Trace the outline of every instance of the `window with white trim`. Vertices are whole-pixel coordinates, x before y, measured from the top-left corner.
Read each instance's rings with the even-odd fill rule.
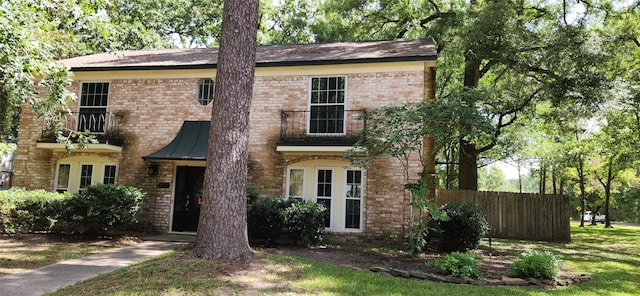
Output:
[[[325,228],[330,229],[332,224],[331,218],[333,193],[333,169],[317,169],[316,196],[316,202],[324,205],[326,209],[325,214],[325,219],[324,223]]]
[[[80,177],[80,183],[79,188],[84,188],[91,185],[92,184],[93,172],[93,165],[91,164],[84,164],[81,166]]]
[[[204,106],[208,105],[213,99],[214,87],[214,83],[212,79],[207,78],[205,79],[200,79],[197,84],[196,94],[196,98],[199,103]]]
[[[304,195],[304,168],[289,168],[288,175],[287,198],[292,199],[303,199]]]
[[[362,171],[348,169],[346,172],[345,203],[345,229],[360,229],[362,202]]]
[[[114,165],[106,165],[104,166],[103,177],[103,184],[115,184],[116,172],[116,166]]]
[[[101,183],[106,184],[116,184],[117,168],[117,162],[103,157],[88,156],[72,156],[60,160],[57,165],[56,170],[56,174],[54,182],[54,190],[58,192],[65,192],[74,193],[85,187]]]
[[[345,77],[312,77],[311,89],[309,125],[308,130],[310,134],[344,134],[345,128]]]
[[[71,166],[70,164],[59,164],[57,171],[56,191],[61,193],[64,192],[68,191],[69,187],[70,172]]]
[[[78,131],[87,131],[94,133],[104,133],[107,119],[107,104],[109,89],[109,82],[83,82],[80,97],[80,103],[79,112],[77,120],[77,127]]]

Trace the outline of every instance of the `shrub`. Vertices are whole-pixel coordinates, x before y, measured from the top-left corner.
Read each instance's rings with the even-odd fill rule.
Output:
[[[450,218],[447,220],[438,221],[438,226],[442,231],[442,238],[440,242],[440,249],[447,251],[464,251],[477,248],[481,239],[489,231],[489,226],[485,219],[481,210],[473,204],[468,203],[462,205],[453,203],[442,206],[441,209]]]
[[[542,279],[554,279],[557,275],[560,263],[552,253],[539,251],[532,251],[520,254],[517,260],[512,263],[507,272],[507,275],[511,277],[518,277]]]
[[[479,265],[479,262],[473,254],[466,252],[453,252],[442,258],[436,259],[434,263],[443,273],[468,280],[472,278],[480,278],[480,273],[478,269]]]
[[[291,203],[291,201],[280,198],[262,198],[254,201],[247,209],[247,225],[249,238],[253,240],[264,240],[268,245],[281,238],[285,229],[285,224],[283,215],[284,211]]]
[[[27,191],[23,189],[14,189],[0,191],[0,232],[7,233],[26,233],[32,231],[49,231],[53,225],[59,218],[64,200],[69,198],[68,194],[53,193],[42,190]]]
[[[288,242],[302,245],[317,244],[321,239],[321,232],[323,228],[324,206],[315,203],[311,201],[293,200],[289,200],[281,198],[263,198],[255,201],[248,206],[247,215],[248,235],[251,240],[259,240],[264,241],[268,245]]]
[[[305,245],[314,245],[320,242],[322,238],[321,236],[324,223],[324,213],[326,208],[321,204],[306,200],[295,200],[285,209],[284,216],[285,220],[284,220],[287,231],[288,237],[298,244]]]
[[[108,234],[116,230],[123,230],[137,223],[136,215],[140,208],[140,204],[144,195],[138,188],[126,186],[98,184],[84,188],[70,198],[66,200],[63,218],[65,224],[59,225],[60,230],[82,234],[101,235]]]

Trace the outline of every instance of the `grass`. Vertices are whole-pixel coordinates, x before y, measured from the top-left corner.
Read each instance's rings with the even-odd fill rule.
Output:
[[[22,235],[20,236],[3,236],[0,240],[0,276],[9,274],[22,272],[66,260],[80,258],[89,255],[102,252],[108,249],[102,245],[95,244],[95,241],[73,241],[57,240],[53,241],[45,240],[35,240],[29,239],[29,235]]]
[[[535,295],[640,295],[640,228],[618,226],[613,229],[604,229],[602,225],[580,228],[572,223],[572,244],[560,244],[507,240],[493,240],[492,248],[497,252],[517,254],[528,249],[548,250],[554,253],[571,269],[579,273],[589,273],[593,278],[589,282],[551,290],[511,287],[484,287],[426,282],[420,280],[397,278],[369,272],[334,266],[313,260],[258,252],[258,259],[232,266],[190,257],[188,252],[178,251],[153,259],[61,289],[52,295],[342,295]],[[482,248],[489,248],[484,242]]]

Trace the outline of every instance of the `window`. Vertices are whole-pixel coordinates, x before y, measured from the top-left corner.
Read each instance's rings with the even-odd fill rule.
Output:
[[[101,133],[105,132],[107,105],[109,86],[109,82],[92,82],[88,83],[83,83],[80,98],[80,108],[78,116],[78,131],[85,131],[87,130],[93,133]]]
[[[321,77],[317,78],[312,78],[311,89],[310,118],[309,116],[309,134],[343,134],[345,129],[344,127],[345,121],[345,77]]]
[[[107,184],[116,184],[117,170],[117,163],[110,159],[94,156],[72,156],[60,160],[57,166],[57,173],[54,182],[54,191],[63,192],[76,193],[81,189],[91,185],[100,183]]]
[[[92,184],[93,166],[94,165],[88,164],[84,164],[81,166],[80,181],[80,188],[84,188]]]
[[[345,229],[360,229],[361,208],[362,192],[362,172],[359,170],[346,170],[346,185],[345,192],[346,190],[345,203]]]
[[[103,184],[115,184],[116,170],[116,166],[114,165],[105,165],[104,167],[103,180]]]
[[[214,82],[210,79],[202,79],[198,81],[197,86],[196,96],[197,100],[201,105],[205,106],[209,104],[213,99],[214,86]]]
[[[327,210],[325,212],[325,228],[331,228],[331,205],[333,189],[332,186],[332,178],[333,171],[330,169],[318,169],[317,172],[316,195],[316,202],[324,205]]]
[[[68,191],[69,187],[70,170],[71,166],[70,164],[60,164],[58,167],[57,179],[56,186],[56,191],[59,192],[64,192]]]
[[[292,198],[297,199],[303,199],[304,177],[304,169],[300,168],[291,168],[289,170],[288,179],[287,198],[292,199]]]

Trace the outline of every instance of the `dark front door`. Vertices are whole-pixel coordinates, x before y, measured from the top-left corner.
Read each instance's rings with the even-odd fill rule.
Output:
[[[196,232],[199,219],[200,209],[202,201],[202,193],[205,168],[199,167],[179,166],[177,169],[174,206],[173,215],[172,231],[181,231]]]

